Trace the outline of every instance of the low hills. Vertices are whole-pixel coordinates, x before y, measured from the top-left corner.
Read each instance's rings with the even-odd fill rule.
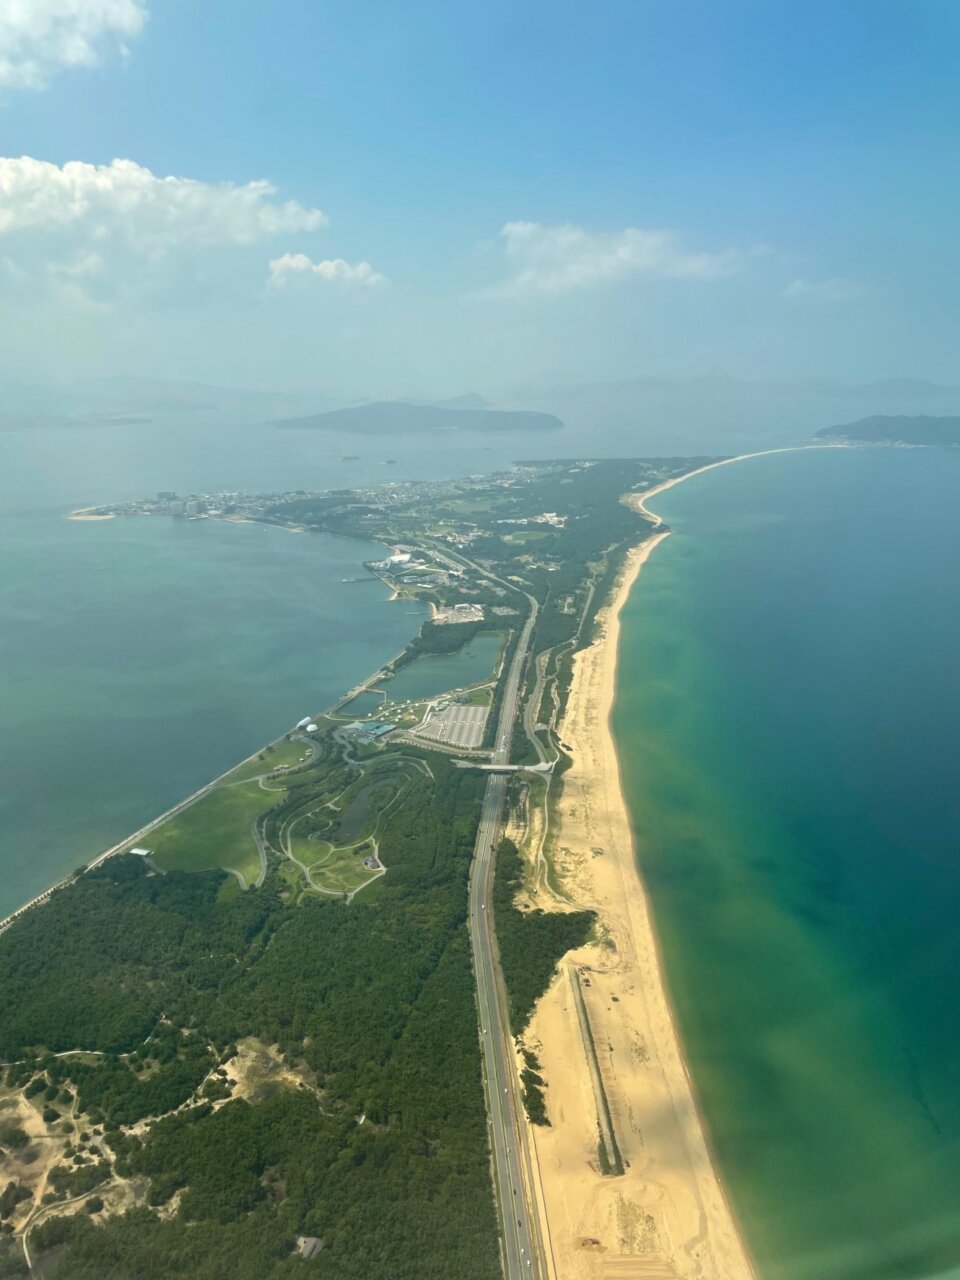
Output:
[[[454,403],[418,403],[406,401],[382,401],[305,416],[280,419],[272,425],[284,428],[304,428],[357,434],[444,433],[453,431],[502,432],[557,431],[563,428],[564,422],[553,414],[534,411],[519,411],[469,407]]]
[[[960,446],[960,416],[898,415],[876,415],[862,418],[852,423],[825,428],[817,432],[817,438],[831,440],[844,440],[884,444],[894,444],[936,446]]]

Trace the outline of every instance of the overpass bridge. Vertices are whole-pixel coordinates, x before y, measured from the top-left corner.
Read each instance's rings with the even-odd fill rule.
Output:
[[[453,761],[456,767],[463,768],[469,768],[493,774],[504,774],[521,772],[525,773],[550,774],[554,767],[554,761],[542,762],[535,765],[515,764],[496,762],[491,763],[459,758]]]

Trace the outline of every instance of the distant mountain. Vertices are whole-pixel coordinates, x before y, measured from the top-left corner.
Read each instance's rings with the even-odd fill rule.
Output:
[[[562,429],[565,423],[559,418],[547,412],[501,410],[469,407],[455,407],[448,402],[444,404],[403,401],[382,401],[305,416],[277,420],[273,425],[285,428],[302,428],[361,434],[436,433],[458,431],[488,432],[553,431]],[[473,401],[474,397],[457,398]]]
[[[852,423],[825,428],[817,432],[817,438],[856,441],[874,443],[934,446],[960,446],[960,416],[943,416],[875,415],[860,419]]]
[[[421,406],[429,406],[456,409],[485,409],[493,407],[489,402],[476,393],[467,393],[448,398],[436,400],[404,396],[397,399],[397,403]]]
[[[486,409],[490,407],[489,402],[475,392],[461,395],[434,402],[437,406],[454,409]]]

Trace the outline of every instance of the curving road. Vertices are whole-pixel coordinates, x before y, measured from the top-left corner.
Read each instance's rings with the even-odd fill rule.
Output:
[[[508,775],[491,775],[485,791],[469,885],[469,929],[474,962],[481,1030],[482,1053],[496,1192],[501,1220],[503,1268],[507,1280],[529,1277],[544,1280],[543,1252],[536,1209],[529,1201],[521,1102],[515,1062],[515,1054],[500,971],[494,930],[492,892],[496,846],[506,802]],[[509,763],[512,732],[516,719],[523,670],[537,613],[537,603],[530,597],[531,610],[522,630],[506,678],[491,761],[498,764]]]

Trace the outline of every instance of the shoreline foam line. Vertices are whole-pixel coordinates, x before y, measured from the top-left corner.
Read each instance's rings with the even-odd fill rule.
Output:
[[[601,635],[575,657],[573,685],[559,735],[573,758],[558,803],[554,855],[570,905],[595,910],[614,950],[590,945],[567,958],[590,975],[590,992],[583,992],[599,1043],[607,1046],[602,1071],[612,1084],[609,1100],[626,1167],[616,1186],[589,1170],[588,1161],[597,1139],[591,1124],[594,1100],[577,1015],[567,983],[558,976],[536,1009],[527,1034],[539,1054],[548,1083],[548,1105],[559,1113],[556,1128],[527,1130],[539,1180],[538,1208],[555,1278],[611,1280],[633,1261],[647,1274],[714,1280],[756,1280],[755,1268],[721,1180],[682,1045],[663,970],[655,926],[637,856],[632,820],[622,789],[620,764],[611,724],[619,656],[620,616],[647,559],[672,532],[647,503],[659,494],[707,471],[760,456],[852,446],[811,444],[778,447],[723,458],[620,499],[651,521],[653,533],[628,551],[616,585],[600,614]],[[652,1224],[641,1238],[621,1225],[630,1217]],[[649,1114],[659,1116],[653,1136],[644,1128]]]
[[[754,457],[835,446],[788,446],[725,458],[622,499],[653,522],[654,533],[629,551],[613,594],[600,615],[602,634],[576,657],[572,687],[560,734],[573,759],[559,799],[555,857],[569,904],[596,910],[607,946],[590,945],[569,957],[590,978],[589,991],[582,991],[599,1045],[605,1045],[604,1072],[612,1086],[609,1099],[625,1163],[624,1176],[610,1180],[589,1167],[589,1151],[595,1144],[592,1089],[568,982],[559,974],[536,1009],[527,1034],[540,1056],[557,1125],[547,1129],[527,1128],[542,1181],[541,1230],[551,1245],[557,1274],[572,1279],[626,1275],[632,1262],[645,1274],[718,1280],[756,1280],[756,1271],[719,1174],[670,999],[649,899],[638,861],[632,820],[622,789],[620,763],[611,725],[619,655],[620,615],[646,561],[671,532],[646,504],[656,495],[703,472]]]

